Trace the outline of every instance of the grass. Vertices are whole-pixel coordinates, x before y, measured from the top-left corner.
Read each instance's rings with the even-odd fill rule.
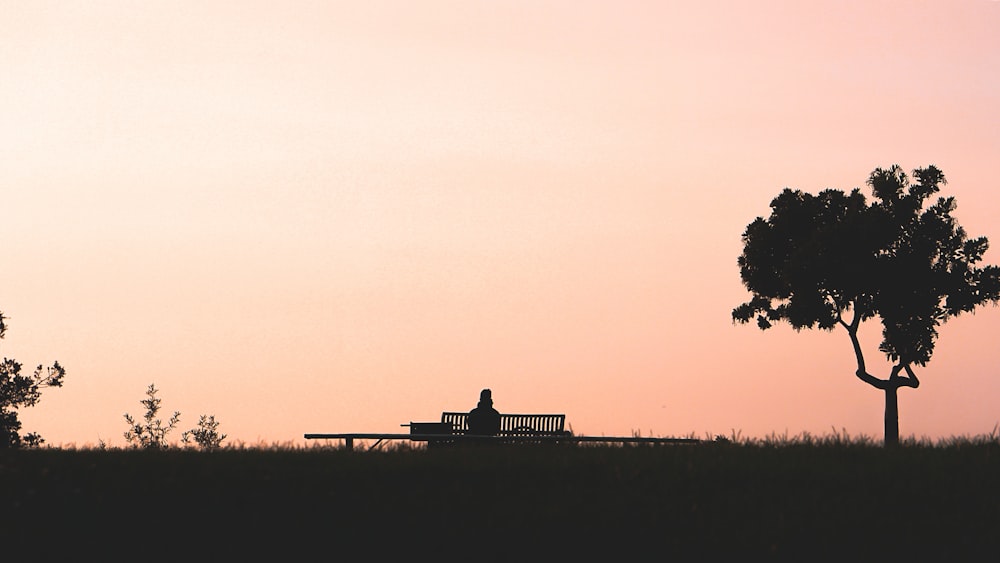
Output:
[[[477,447],[430,450],[399,445],[380,450],[351,452],[331,447],[230,447],[214,452],[174,449],[163,451],[63,449],[0,452],[0,528],[4,546],[16,546],[18,554],[63,559],[99,554],[102,559],[164,560],[225,558],[298,560],[335,559],[361,551],[363,560],[415,559],[419,554],[445,560],[473,557],[487,561],[559,559],[598,560],[720,560],[735,557],[791,561],[911,557],[917,560],[968,560],[996,552],[1000,528],[1000,443],[994,434],[934,441],[910,439],[894,449],[883,449],[876,440],[839,433],[745,439],[737,435],[686,446]]]

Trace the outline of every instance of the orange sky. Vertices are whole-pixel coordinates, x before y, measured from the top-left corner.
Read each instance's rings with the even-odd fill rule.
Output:
[[[995,171],[1000,140],[1000,2],[985,0],[814,2],[745,2],[189,2],[3,3],[0,7],[0,308],[10,319],[0,352],[29,366],[59,360],[69,370],[64,388],[45,391],[40,405],[20,412],[25,431],[38,431],[53,445],[124,445],[124,412],[140,416],[146,386],[155,381],[165,411],[182,411],[181,430],[195,426],[199,414],[214,414],[232,442],[301,443],[306,432],[396,432],[402,422],[437,419],[442,410],[468,410],[487,386],[501,412],[564,412],[575,433],[617,435],[827,433],[834,428],[881,437],[882,395],[853,377],[854,360],[846,334],[734,326],[730,309],[747,299],[736,266],[742,230],[785,185],[810,191],[861,186],[875,166],[939,166],[946,174],[965,229],[1000,243],[1000,206]],[[988,307],[946,325],[919,389],[900,392],[901,433],[933,437],[990,432],[1000,420],[999,309]],[[871,325],[868,363],[887,370],[876,349],[879,328]]]

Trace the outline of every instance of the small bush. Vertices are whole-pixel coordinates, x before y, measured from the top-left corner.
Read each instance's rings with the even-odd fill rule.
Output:
[[[143,423],[139,423],[127,412],[124,417],[130,428],[123,434],[128,443],[137,448],[152,449],[162,449],[167,448],[166,435],[175,428],[180,418],[180,412],[174,412],[165,426],[160,419],[155,418],[160,408],[160,399],[156,397],[157,388],[151,383],[146,392],[148,398],[139,402],[147,409],[143,419]]]
[[[214,450],[221,447],[221,442],[227,437],[226,434],[218,434],[218,428],[219,424],[215,419],[214,415],[201,415],[197,427],[182,433],[182,443],[187,444],[194,442],[199,447],[204,450]]]

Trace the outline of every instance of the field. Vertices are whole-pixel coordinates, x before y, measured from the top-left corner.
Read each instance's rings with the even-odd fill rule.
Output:
[[[865,440],[796,440],[645,447],[470,447],[429,450],[402,447],[383,451],[347,451],[336,448],[227,448],[213,452],[173,449],[163,451],[42,449],[0,452],[0,535],[6,560],[315,560],[478,560],[482,561],[591,560],[721,560],[733,557],[789,561],[857,559],[977,560],[1000,549],[1000,442],[992,438],[884,448]]]

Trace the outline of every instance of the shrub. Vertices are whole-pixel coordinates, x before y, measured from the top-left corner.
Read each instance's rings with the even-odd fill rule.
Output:
[[[189,445],[192,441],[199,447],[204,450],[213,450],[221,447],[221,442],[227,437],[226,434],[219,434],[218,429],[219,423],[215,420],[214,415],[201,415],[197,427],[182,433],[182,442]]]
[[[166,440],[166,435],[175,428],[180,418],[180,412],[174,412],[165,426],[160,419],[155,418],[160,408],[160,399],[156,397],[157,388],[151,383],[145,393],[149,398],[139,401],[146,409],[142,424],[138,422],[127,412],[124,417],[129,426],[129,430],[124,433],[127,442],[136,448],[153,449],[162,449],[168,447]]]

